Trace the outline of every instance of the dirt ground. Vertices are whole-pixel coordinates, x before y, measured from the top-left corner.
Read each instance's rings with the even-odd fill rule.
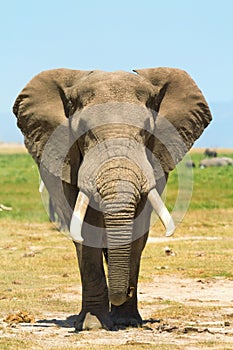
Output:
[[[44,320],[35,320],[35,323],[14,323],[10,325],[0,320],[0,337],[23,339],[31,340],[46,349],[66,348],[66,346],[87,347],[101,345],[121,345],[126,344],[130,345],[161,344],[168,344],[190,350],[198,349],[207,347],[200,347],[200,343],[206,343],[215,344],[211,349],[230,349],[229,344],[233,347],[233,281],[225,278],[217,278],[204,280],[192,279],[184,279],[176,277],[160,276],[156,276],[153,283],[141,283],[139,287],[139,297],[140,311],[145,323],[141,328],[130,328],[114,332],[110,332],[103,330],[84,331],[79,333],[74,333],[73,323],[76,316],[72,315],[68,316],[64,314],[51,314],[44,312]],[[163,302],[167,300],[185,304],[187,307],[187,314],[182,314],[178,317],[166,317],[166,319],[157,319],[155,316],[157,312],[168,305]],[[61,299],[81,298],[80,288],[69,290],[64,294],[58,294]],[[198,311],[190,315],[188,309],[190,307],[197,307]],[[224,343],[229,345],[227,347],[217,346]],[[159,307],[158,301],[162,301]]]

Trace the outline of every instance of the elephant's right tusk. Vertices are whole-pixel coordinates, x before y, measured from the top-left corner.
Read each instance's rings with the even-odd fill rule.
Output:
[[[154,188],[149,192],[148,197],[149,200],[156,213],[157,213],[163,224],[166,229],[166,235],[167,237],[171,236],[174,232],[176,227],[175,226],[174,222],[170,214],[162,200],[156,189]]]
[[[89,198],[82,192],[80,191],[77,198],[70,225],[70,234],[72,239],[77,242],[81,242],[83,241],[83,237],[81,235],[82,226],[89,202]]]
[[[41,178],[39,188],[39,193],[42,193],[45,186],[43,181]]]

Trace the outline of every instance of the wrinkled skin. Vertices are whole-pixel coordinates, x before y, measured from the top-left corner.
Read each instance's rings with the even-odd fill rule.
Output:
[[[124,72],[79,71],[64,69],[59,69],[43,72],[34,78],[21,92],[14,105],[14,112],[18,119],[18,125],[24,134],[26,146],[39,166],[41,176],[50,195],[56,213],[62,226],[69,228],[78,193],[82,190],[89,199],[89,204],[81,230],[83,243],[75,242],[82,283],[82,308],[75,325],[77,331],[99,327],[112,330],[120,326],[139,326],[142,322],[137,303],[137,287],[141,255],[147,240],[152,207],[147,200],[149,192],[155,187],[160,195],[165,187],[169,173],[183,157],[211,120],[211,115],[207,104],[202,94],[193,81],[183,70],[167,68],[138,69],[137,74]],[[106,277],[103,263],[105,257],[108,267],[108,277]]]

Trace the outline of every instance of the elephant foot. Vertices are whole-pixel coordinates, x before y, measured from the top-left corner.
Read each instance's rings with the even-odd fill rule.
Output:
[[[138,310],[132,310],[130,311],[121,307],[116,307],[114,306],[110,314],[112,320],[115,326],[119,329],[119,328],[132,327],[141,327],[143,322]]]
[[[113,322],[110,317],[109,313],[105,313],[97,312],[93,313],[89,311],[81,311],[81,312],[78,316],[74,324],[75,328],[75,331],[80,332],[78,331],[87,330],[94,330],[104,328],[102,329],[111,330],[115,330]]]

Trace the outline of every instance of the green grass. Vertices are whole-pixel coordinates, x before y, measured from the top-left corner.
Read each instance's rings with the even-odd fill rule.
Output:
[[[194,192],[195,194],[194,201],[192,201],[190,208],[193,209],[201,209],[206,208],[210,209],[215,208],[226,208],[233,207],[233,166],[228,166],[224,167],[211,167],[203,169],[197,168],[194,169]],[[199,161],[204,157],[199,154],[193,154],[192,158],[195,163],[199,164]],[[233,154],[221,154],[218,156],[227,156],[233,158]]]
[[[0,188],[1,186],[0,203],[13,208],[13,211],[4,211],[0,213],[0,219],[2,218],[11,220],[12,219],[21,221],[38,222],[42,222],[47,220],[47,215],[43,207],[38,189],[39,187],[39,173],[36,165],[32,158],[27,154],[0,154]]]
[[[228,208],[233,207],[233,166],[219,167],[211,167],[202,169],[198,167],[200,162],[204,157],[201,153],[191,153],[190,156],[196,167],[191,170],[187,169],[185,165],[187,158],[184,159],[179,166],[179,173],[176,169],[170,174],[167,189],[167,201],[166,203],[169,209],[172,209],[176,200],[178,189],[178,176],[181,183],[183,179],[187,184],[190,180],[189,186],[192,184],[193,188],[191,201],[189,207],[190,210],[195,209],[201,209]],[[225,156],[233,158],[233,153],[223,153],[218,156]]]
[[[47,220],[47,215],[44,208],[38,191],[39,183],[39,173],[36,165],[30,155],[26,154],[0,154],[0,183],[1,189],[0,202],[13,208],[12,212],[1,211],[0,218],[34,222],[43,222]],[[193,186],[192,196],[189,208],[190,210],[201,209],[212,209],[216,208],[223,209],[233,207],[233,166],[199,169],[198,164],[204,155],[197,153],[192,153],[191,156],[196,165],[192,174],[185,166],[186,158],[179,167],[179,172],[175,169],[170,175],[167,188],[166,204],[170,210],[173,208],[177,197],[178,189],[177,181],[183,182],[189,180],[189,187]],[[227,154],[219,154],[223,156],[233,157],[233,153]]]

